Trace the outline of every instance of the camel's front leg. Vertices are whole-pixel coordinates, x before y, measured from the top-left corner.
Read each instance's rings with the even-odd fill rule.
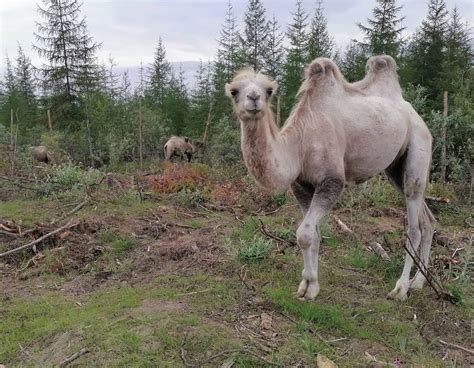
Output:
[[[317,227],[320,221],[330,210],[337,200],[343,188],[344,182],[339,179],[326,179],[316,187],[310,204],[300,225],[297,230],[297,240],[298,244],[302,250],[304,261],[304,268],[302,274],[303,277],[298,289],[298,295],[306,299],[310,300],[315,298],[319,292],[318,265],[320,238],[319,232]]]

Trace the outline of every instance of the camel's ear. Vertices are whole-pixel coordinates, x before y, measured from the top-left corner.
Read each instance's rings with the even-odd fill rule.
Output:
[[[232,91],[230,83],[226,83],[225,86],[225,93],[228,97],[232,98],[232,96],[231,91]]]
[[[269,98],[270,98],[275,95],[276,95],[278,88],[278,83],[275,81],[273,81],[269,83],[271,84],[267,90],[267,94]]]

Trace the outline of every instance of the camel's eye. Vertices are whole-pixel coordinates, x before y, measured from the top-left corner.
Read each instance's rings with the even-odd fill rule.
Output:
[[[232,91],[230,92],[233,97],[234,95],[234,97],[238,95],[239,91],[235,89],[232,89],[234,90],[230,90]]]
[[[273,89],[272,88],[268,88],[266,92],[267,92],[267,96],[270,97],[272,95],[273,91]]]

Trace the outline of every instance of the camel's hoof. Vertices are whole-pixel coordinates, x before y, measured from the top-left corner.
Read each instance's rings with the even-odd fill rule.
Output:
[[[303,279],[300,283],[297,293],[300,298],[307,300],[313,300],[318,294],[320,289],[319,284],[317,281],[310,281]]]
[[[387,296],[387,298],[395,300],[404,301],[407,297],[407,289],[409,288],[399,285],[397,285]]]

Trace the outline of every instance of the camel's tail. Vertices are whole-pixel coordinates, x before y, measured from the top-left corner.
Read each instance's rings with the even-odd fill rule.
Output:
[[[423,201],[423,205],[421,211],[421,215],[424,219],[428,220],[430,224],[434,227],[437,223],[437,222],[434,216],[424,200]]]
[[[167,154],[167,144],[165,144],[163,151],[164,149],[164,157],[166,161],[168,159]]]

